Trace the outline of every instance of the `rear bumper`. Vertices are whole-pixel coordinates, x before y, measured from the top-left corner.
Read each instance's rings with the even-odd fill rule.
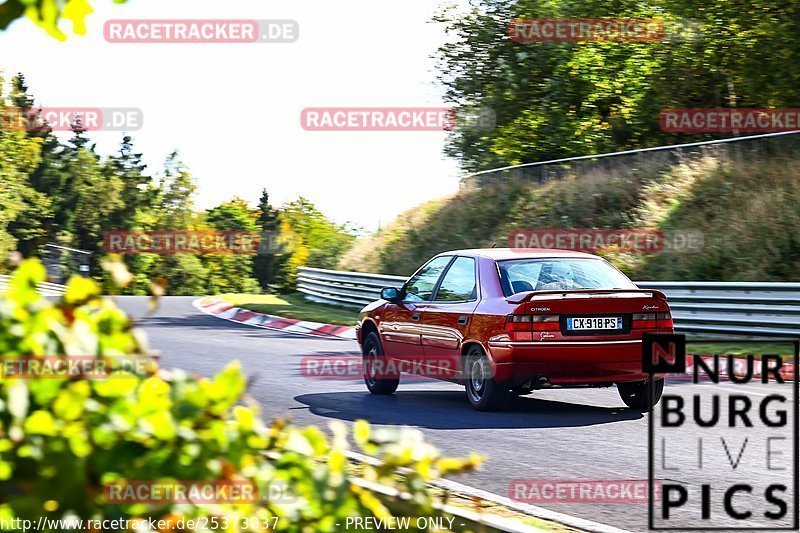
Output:
[[[642,345],[640,339],[628,340],[534,342],[514,341],[498,341],[489,343],[489,348],[494,364],[495,378],[498,382],[519,385],[532,379],[547,378],[549,382],[555,385],[597,385],[618,382],[647,380],[648,375],[642,372]]]

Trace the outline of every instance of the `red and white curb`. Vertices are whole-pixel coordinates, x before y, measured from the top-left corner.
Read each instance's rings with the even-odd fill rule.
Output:
[[[354,327],[319,323],[288,318],[284,318],[256,312],[236,307],[220,298],[216,297],[206,297],[194,301],[193,306],[202,312],[219,318],[251,326],[293,333],[309,335],[320,337],[350,340],[354,340],[356,336]]]

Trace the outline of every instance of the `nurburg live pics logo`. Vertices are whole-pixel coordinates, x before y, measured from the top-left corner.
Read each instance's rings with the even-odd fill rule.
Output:
[[[693,357],[690,383],[666,387],[660,403],[650,408],[648,437],[649,499],[649,529],[681,531],[797,531],[799,523],[798,444],[798,364],[800,340],[725,340],[698,340],[704,345],[720,345],[720,351],[731,344],[758,347],[773,346],[793,347],[793,370],[787,373],[790,361],[782,356],[765,353],[758,357],[747,353],[737,372],[733,372],[735,355],[716,355],[709,358]],[[644,333],[643,337],[642,368],[653,379],[655,374],[678,374],[687,372],[686,336]],[[659,500],[653,498],[653,488],[659,482]]]

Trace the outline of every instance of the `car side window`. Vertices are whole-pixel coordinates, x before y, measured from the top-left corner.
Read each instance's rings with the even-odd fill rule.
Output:
[[[415,302],[430,301],[434,289],[442,273],[451,260],[453,256],[444,256],[435,258],[431,261],[414,276],[407,283],[403,300],[407,302]]]
[[[436,296],[435,301],[450,302],[471,300],[476,298],[475,259],[468,257],[458,257],[453,263],[446,273],[441,284]]]

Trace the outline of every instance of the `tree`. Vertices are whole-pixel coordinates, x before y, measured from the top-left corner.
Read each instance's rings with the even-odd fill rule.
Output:
[[[248,292],[258,292],[258,283],[253,277],[254,254],[230,253],[232,254],[212,254],[203,257],[203,262],[208,269],[207,284],[207,291],[211,293]],[[235,197],[231,201],[225,202],[211,209],[207,210],[205,219],[207,224],[216,231],[234,231],[243,232],[254,239],[258,234],[258,212],[250,208],[245,200]]]
[[[123,185],[121,196],[122,203],[119,210],[115,211],[110,218],[113,229],[149,229],[155,222],[154,208],[157,199],[158,189],[151,176],[146,173],[147,165],[142,162],[142,154],[134,151],[132,137],[125,135],[122,139],[119,151],[105,161],[103,172],[107,179],[113,176],[119,177]]]
[[[336,268],[340,256],[353,245],[356,237],[347,226],[337,224],[330,220],[305,198],[300,198],[283,206],[280,216],[280,238],[287,243],[288,253],[282,258],[278,279],[280,286],[285,290],[292,290],[296,281],[297,267],[306,266],[321,268]]]
[[[188,229],[194,217],[193,208],[193,196],[197,187],[193,178],[179,157],[178,153],[174,151],[166,158],[164,166],[164,174],[160,182],[160,195],[157,202],[159,211],[158,221],[160,228],[177,229]]]
[[[446,152],[459,160],[467,172],[526,162],[712,138],[712,134],[673,134],[660,131],[660,110],[667,108],[696,107],[794,107],[800,96],[800,44],[796,38],[798,8],[782,1],[710,3],[702,0],[657,0],[653,2],[582,0],[475,0],[466,14],[455,10],[441,12],[435,20],[445,23],[453,37],[438,52],[439,79],[447,99],[457,110],[494,109],[498,125],[492,130],[482,130],[457,122]],[[665,23],[666,39],[654,42],[517,43],[508,38],[509,23],[518,18],[597,18],[601,17],[661,18]]]
[[[262,231],[272,231],[277,228],[279,216],[278,211],[271,206],[268,191],[264,188],[262,188],[261,195],[258,206],[259,216],[258,220]]]
[[[255,278],[257,279],[262,290],[267,290],[275,275],[275,265],[276,263],[274,255],[275,250],[269,249],[272,242],[277,242],[278,237],[277,232],[279,225],[279,214],[278,210],[274,209],[270,203],[268,191],[263,187],[259,201],[258,208],[259,213],[258,218],[262,241],[268,240],[267,246],[262,246],[260,253],[254,259],[253,270]]]
[[[0,257],[3,263],[9,252],[16,249],[17,239],[8,230],[23,217],[32,214],[35,210],[30,209],[28,202],[42,200],[29,185],[28,176],[36,167],[41,159],[40,150],[41,140],[28,138],[24,131],[1,131],[0,136],[0,167]]]
[[[109,228],[109,217],[123,205],[122,200],[123,183],[119,176],[103,174],[99,159],[94,152],[82,147],[74,151],[66,162],[65,170],[72,178],[69,204],[72,210],[67,229],[75,235],[74,245],[79,248],[94,251],[99,250],[105,228]]]
[[[8,158],[8,162],[21,163],[25,171],[14,179],[9,177],[5,179],[7,187],[6,206],[5,210],[7,218],[5,230],[9,233],[15,242],[15,247],[26,256],[32,255],[44,243],[47,232],[46,222],[52,215],[52,202],[48,196],[35,188],[32,177],[43,164],[48,130],[17,130],[17,125],[12,122],[9,126],[12,130],[2,134],[9,136],[7,140],[16,139],[21,143],[37,147],[38,155],[27,164],[21,161],[15,161],[16,152],[0,149]],[[19,113],[26,117],[32,112],[34,97],[29,93],[24,75],[18,74],[11,79],[11,87],[8,97],[11,107],[6,109],[9,113],[9,118],[14,118]],[[16,198],[19,203],[16,212],[12,215],[12,202],[9,197],[12,188],[16,189]],[[11,241],[6,237],[6,246],[10,246]]]

